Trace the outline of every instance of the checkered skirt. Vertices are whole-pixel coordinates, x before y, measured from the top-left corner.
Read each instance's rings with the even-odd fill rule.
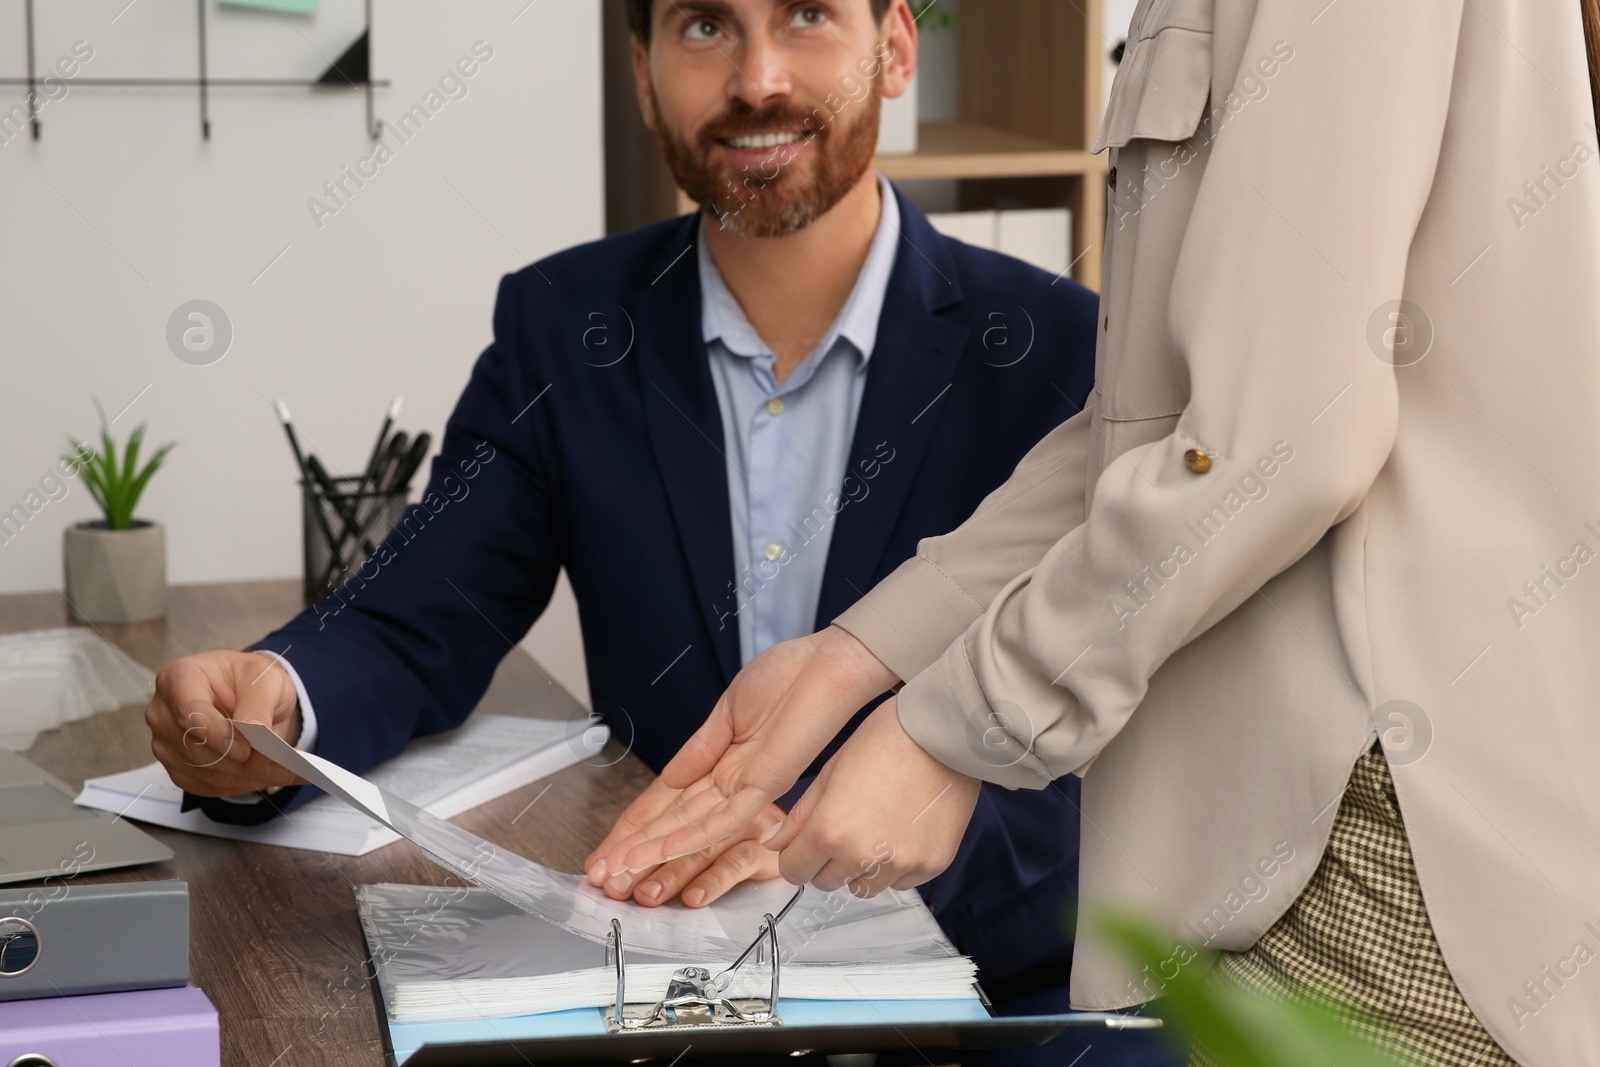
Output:
[[[1380,746],[1376,745],[1357,761],[1336,816],[1327,848],[1309,884],[1284,915],[1246,952],[1224,954],[1213,973],[1213,980],[1229,982],[1271,998],[1284,998],[1296,989],[1320,998],[1354,1029],[1406,1062],[1437,1067],[1517,1067],[1514,1061],[1485,1031],[1463,999],[1443,959],[1426,912],[1388,766]],[[1227,1067],[1199,1044],[1191,1051],[1190,1067]]]

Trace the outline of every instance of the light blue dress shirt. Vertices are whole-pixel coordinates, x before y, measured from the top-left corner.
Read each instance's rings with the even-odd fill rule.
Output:
[[[774,353],[758,335],[723,279],[706,244],[702,225],[697,242],[703,331],[723,424],[736,586],[722,602],[737,617],[742,663],[775,643],[809,634],[813,629],[833,528],[843,504],[841,495],[858,413],[899,238],[899,210],[892,187],[880,174],[881,216],[868,253],[852,291],[820,344],[779,384],[773,378]]]

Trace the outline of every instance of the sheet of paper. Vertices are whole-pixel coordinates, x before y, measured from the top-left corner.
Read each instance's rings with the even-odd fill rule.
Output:
[[[612,900],[582,877],[556,872],[498,846],[431,814],[323,758],[297,750],[263,724],[234,723],[256,751],[383,823],[422,848],[436,863],[527,912],[602,945],[609,937],[612,918],[622,920],[627,946],[673,956],[713,958],[743,948],[753,933],[736,942],[709,909],[690,909],[677,904],[654,908]],[[772,888],[777,911],[793,890],[780,882]]]
[[[338,797],[386,825],[392,825],[382,790],[361,778],[314,754],[299,751],[264,724],[230,720],[235,729],[244,735],[254,750],[316,785],[328,793]]]
[[[598,754],[609,733],[591,720],[551,720],[476,713],[455,731],[413,739],[399,754],[367,773],[368,782],[447,819]],[[210,836],[344,855],[362,855],[397,840],[397,832],[335,796],[318,796],[288,816],[250,827],[214,821],[199,810],[182,811],[182,794],[158,762],[146,766],[86,780],[76,802],[136,820]]]

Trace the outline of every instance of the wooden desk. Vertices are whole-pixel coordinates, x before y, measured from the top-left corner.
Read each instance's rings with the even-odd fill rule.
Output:
[[[207,993],[220,1012],[224,1064],[254,1067],[302,1067],[313,1064],[374,1065],[384,1063],[378,1016],[354,905],[353,886],[366,883],[460,884],[403,840],[357,858],[238,843],[145,826],[177,853],[170,863],[79,876],[78,883],[180,878],[191,888],[191,979]],[[626,804],[654,775],[614,740],[596,759],[475,809],[453,821],[493,842],[560,870],[578,872],[582,858],[602,837]],[[97,629],[134,660],[154,669],[181,655],[216,648],[240,648],[287,620],[300,608],[298,581],[173,587],[167,620]],[[152,760],[142,707],[101,714],[41,735],[26,757],[78,788],[83,779],[140,766]],[[510,653],[479,708],[492,713],[552,718],[582,717],[574,700],[519,653]],[[0,596],[0,633],[67,625],[66,605],[53,593]],[[528,807],[548,783],[548,793]]]

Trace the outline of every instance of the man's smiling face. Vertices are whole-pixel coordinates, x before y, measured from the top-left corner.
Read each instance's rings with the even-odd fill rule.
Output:
[[[649,46],[636,42],[635,67],[641,100],[651,126],[660,136],[669,168],[681,188],[732,232],[755,237],[782,237],[801,230],[840,201],[871,164],[877,137],[881,94],[897,95],[906,89],[908,60],[883,36],[871,0],[655,0]]]

